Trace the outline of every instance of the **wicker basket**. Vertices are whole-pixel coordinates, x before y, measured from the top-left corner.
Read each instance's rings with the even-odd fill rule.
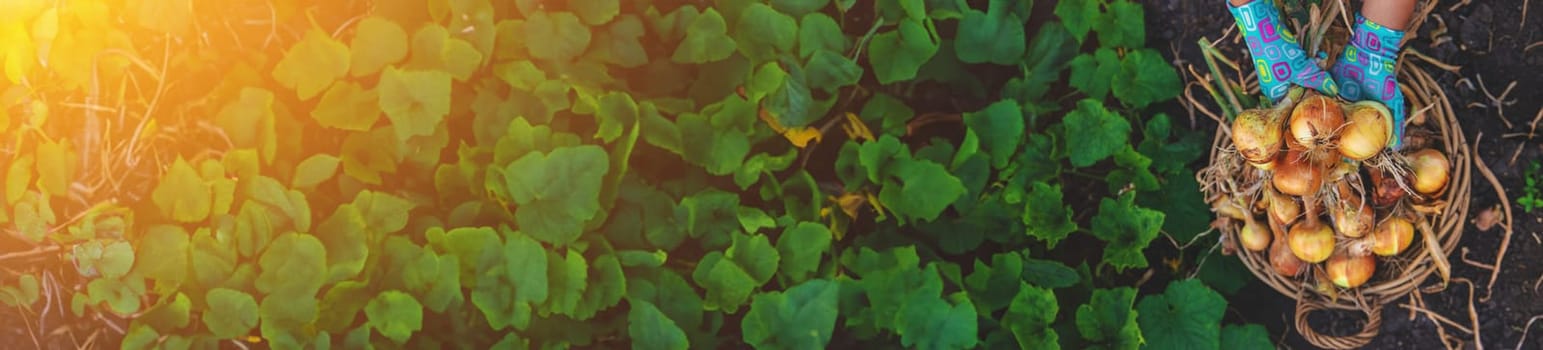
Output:
[[[1381,329],[1381,307],[1411,293],[1435,272],[1440,272],[1443,286],[1451,271],[1447,259],[1461,238],[1463,225],[1469,209],[1472,158],[1469,145],[1449,101],[1431,76],[1405,59],[1400,59],[1397,69],[1401,86],[1409,103],[1410,124],[1405,134],[1427,133],[1431,146],[1447,155],[1451,164],[1449,188],[1439,197],[1415,210],[1416,237],[1410,248],[1396,256],[1379,258],[1378,269],[1370,281],[1354,289],[1322,288],[1325,277],[1321,264],[1310,264],[1310,269],[1293,278],[1278,274],[1268,261],[1268,251],[1256,252],[1238,248],[1238,257],[1256,277],[1285,296],[1296,299],[1296,329],[1307,341],[1318,347],[1339,349],[1360,347],[1369,343]],[[1210,156],[1211,164],[1196,176],[1208,198],[1220,194],[1241,195],[1247,183],[1268,180],[1258,178],[1233,147],[1228,122],[1219,124]],[[1307,50],[1315,52],[1322,46],[1332,47],[1331,53],[1337,53],[1344,40],[1343,1],[1326,1],[1325,10],[1312,10],[1314,20],[1305,26]],[[1342,336],[1319,333],[1308,322],[1308,314],[1320,310],[1340,310],[1364,313],[1368,320],[1357,333]],[[1236,242],[1243,223],[1235,221],[1220,228],[1225,240]],[[1434,1],[1421,5],[1418,18],[1423,19],[1434,6]],[[1418,19],[1408,30],[1412,37],[1419,25]],[[1330,42],[1336,36],[1341,37],[1338,43]]]

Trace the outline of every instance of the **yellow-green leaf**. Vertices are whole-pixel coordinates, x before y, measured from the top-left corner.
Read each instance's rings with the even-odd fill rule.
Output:
[[[302,40],[294,45],[276,65],[273,72],[274,79],[286,88],[294,89],[301,100],[307,100],[315,96],[349,71],[351,55],[347,46],[318,29],[313,28],[307,32]]]
[[[198,222],[208,218],[212,204],[212,187],[200,177],[196,170],[183,159],[179,157],[171,166],[156,187],[152,195],[152,200],[164,215],[180,222]]]
[[[408,50],[408,39],[407,34],[403,28],[395,22],[379,17],[372,16],[361,20],[357,26],[357,33],[351,42],[352,47],[350,71],[352,76],[363,77],[377,73],[385,66],[398,62],[406,57]]]

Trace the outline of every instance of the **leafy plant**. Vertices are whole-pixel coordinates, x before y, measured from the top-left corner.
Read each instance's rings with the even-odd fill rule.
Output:
[[[1539,208],[1543,208],[1543,191],[1538,190],[1540,187],[1539,182],[1543,180],[1543,162],[1531,161],[1523,175],[1524,181],[1523,194],[1518,197],[1517,201],[1527,212],[1531,212]]]
[[[74,272],[34,269],[0,285],[0,302],[28,309],[64,289],[75,322],[123,321],[123,348],[219,348],[223,342],[260,343],[271,348],[721,348],[819,348],[855,344],[923,349],[1200,347],[1269,343],[1262,327],[1219,324],[1225,302],[1208,284],[1228,292],[1226,270],[1170,283],[1164,294],[1141,296],[1133,287],[1137,269],[1149,268],[1149,246],[1162,233],[1186,242],[1205,229],[1205,208],[1187,167],[1203,153],[1203,137],[1174,127],[1167,116],[1148,109],[1177,96],[1179,76],[1145,40],[1142,6],[1127,0],[1057,3],[1052,21],[1030,25],[1033,5],[1012,1],[922,0],[725,0],[706,6],[676,1],[404,1],[372,5],[271,3],[270,33],[213,34],[241,15],[162,2],[20,1],[0,18],[7,83],[0,85],[0,131],[11,140],[0,222],[13,226],[7,238],[37,251],[60,251]],[[916,89],[959,91],[948,107],[918,102]],[[1013,72],[1005,81],[982,78],[982,70]]]

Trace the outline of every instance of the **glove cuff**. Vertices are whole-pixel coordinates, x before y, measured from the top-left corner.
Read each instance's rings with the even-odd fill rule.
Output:
[[[1397,55],[1402,40],[1405,34],[1403,31],[1395,30],[1366,19],[1363,15],[1357,14],[1351,40],[1351,45],[1360,51],[1370,56],[1393,57]]]

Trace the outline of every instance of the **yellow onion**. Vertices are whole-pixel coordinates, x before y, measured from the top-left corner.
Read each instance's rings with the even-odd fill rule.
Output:
[[[1293,222],[1301,215],[1302,211],[1301,205],[1293,197],[1279,192],[1272,189],[1266,188],[1265,192],[1268,203],[1268,213],[1275,219],[1282,223],[1289,224]]]
[[[1372,246],[1372,252],[1381,256],[1394,256],[1406,250],[1412,242],[1414,233],[1413,224],[1408,220],[1401,217],[1391,217],[1377,225],[1371,236]]]
[[[1325,261],[1334,251],[1335,239],[1332,229],[1327,226],[1312,224],[1310,220],[1300,224],[1291,226],[1288,236],[1290,248],[1297,258],[1309,263],[1317,263]]]
[[[1239,234],[1240,240],[1244,248],[1256,252],[1265,250],[1271,244],[1271,234],[1268,228],[1251,218],[1245,219],[1245,224]]]
[[[1300,273],[1306,264],[1294,254],[1289,247],[1288,243],[1283,239],[1276,239],[1270,247],[1269,258],[1271,265],[1279,275],[1290,277],[1295,277]]]
[[[1290,132],[1296,145],[1308,150],[1316,150],[1321,145],[1333,141],[1344,121],[1343,109],[1336,101],[1323,95],[1314,94],[1302,100],[1292,111],[1289,126]]]
[[[1212,203],[1212,210],[1223,217],[1239,220],[1246,220],[1248,214],[1246,212],[1242,206],[1230,195],[1226,195]]]
[[[1315,164],[1309,159],[1303,156],[1303,151],[1293,149],[1277,160],[1276,169],[1271,179],[1277,191],[1294,196],[1313,196],[1322,185],[1322,169]]]
[[[1349,237],[1359,238],[1372,231],[1375,220],[1372,208],[1364,204],[1362,200],[1349,191],[1341,191],[1341,201],[1327,205],[1330,217],[1333,221],[1334,227],[1338,232]],[[1348,186],[1341,185],[1341,189],[1348,189]]]
[[[1326,262],[1326,272],[1333,283],[1342,288],[1355,288],[1367,282],[1372,276],[1375,271],[1376,263],[1374,257],[1369,255],[1336,254]]]
[[[1394,127],[1390,112],[1382,104],[1372,101],[1355,102],[1347,108],[1346,115],[1347,123],[1339,136],[1338,147],[1339,153],[1345,157],[1356,160],[1366,160],[1380,152],[1388,145]]]
[[[1369,172],[1373,190],[1371,194],[1375,205],[1380,208],[1385,208],[1394,204],[1404,197],[1406,192],[1398,183],[1396,179],[1391,175],[1383,171],[1373,170]]]
[[[1238,114],[1232,125],[1232,139],[1235,146],[1244,159],[1255,166],[1271,163],[1278,155],[1282,147],[1282,128],[1283,114],[1265,109],[1249,109]]]
[[[1422,195],[1431,196],[1440,194],[1445,188],[1449,180],[1450,165],[1446,156],[1433,149],[1424,149],[1414,153],[1410,158],[1413,171],[1414,189]]]

